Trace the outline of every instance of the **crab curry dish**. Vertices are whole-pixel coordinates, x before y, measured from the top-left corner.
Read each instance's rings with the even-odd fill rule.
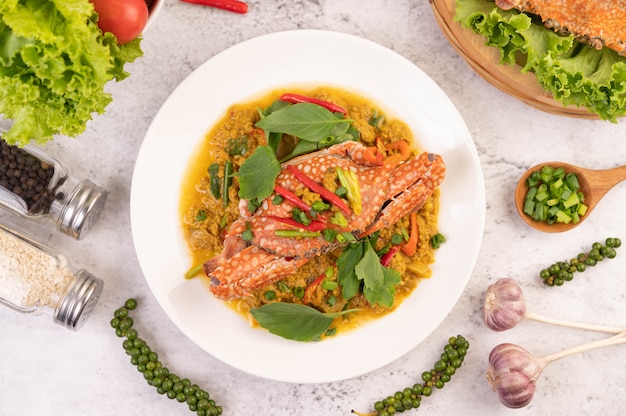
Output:
[[[207,135],[190,162],[181,193],[182,232],[194,264],[185,277],[205,279],[207,289],[217,298],[225,301],[254,326],[261,326],[278,335],[302,341],[317,340],[355,328],[360,324],[392,311],[425,277],[429,279],[437,245],[446,239],[438,232],[439,186],[445,177],[445,165],[442,157],[419,148],[419,141],[403,121],[387,118],[375,104],[359,95],[337,88],[322,87],[303,91],[275,91],[252,102],[233,105]],[[306,335],[298,334],[312,322],[317,327]]]

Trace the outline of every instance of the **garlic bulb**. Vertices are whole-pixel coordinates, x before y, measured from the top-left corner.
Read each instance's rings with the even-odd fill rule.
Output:
[[[495,331],[504,331],[514,327],[525,317],[526,311],[526,306],[521,287],[512,278],[502,278],[497,281],[488,287],[482,309],[483,319],[486,325],[491,329]]]
[[[507,343],[496,346],[491,352],[489,358],[489,367],[487,371],[487,379],[491,387],[497,394],[501,402],[508,407],[513,408],[520,408],[526,406],[532,399],[534,395],[536,386],[535,384],[546,364],[541,360],[537,359],[526,350],[518,345]]]
[[[489,384],[497,394],[501,402],[508,407],[513,408],[523,407],[530,403],[534,395],[537,380],[547,365],[559,359],[573,355],[600,348],[626,343],[626,331],[611,337],[581,345],[554,353],[537,359],[525,349],[515,344],[505,343],[495,346],[489,356],[489,365],[486,375]]]
[[[594,331],[604,332],[617,334],[626,330],[624,327],[616,327],[582,323],[550,318],[533,313],[527,309],[525,300],[522,289],[514,279],[510,278],[502,278],[497,281],[488,287],[484,301],[481,309],[484,323],[491,329],[495,331],[506,331],[516,326],[523,319],[527,319],[548,324]]]

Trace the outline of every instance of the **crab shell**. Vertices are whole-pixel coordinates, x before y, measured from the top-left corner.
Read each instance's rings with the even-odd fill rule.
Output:
[[[335,145],[327,149],[292,159],[287,165],[293,165],[319,184],[328,170],[338,168],[353,171],[356,175],[361,193],[362,209],[358,215],[353,212],[346,216],[348,226],[342,227],[328,222],[326,226],[341,232],[352,232],[356,237],[371,233],[394,224],[403,217],[421,207],[432,193],[444,181],[445,165],[440,155],[424,152],[398,165],[382,164],[378,165],[365,158],[366,146],[351,141]],[[312,258],[337,248],[341,243],[328,241],[321,236],[303,238],[279,237],[274,234],[276,230],[298,230],[274,218],[290,218],[294,205],[286,200],[277,206],[271,202],[276,193],[262,201],[261,206],[252,215],[244,208],[247,204],[240,206],[242,217],[232,224],[225,239],[222,253],[204,264],[204,269],[211,282],[210,289],[215,296],[225,300],[243,297],[252,291],[277,281],[294,272]],[[284,165],[275,183],[293,192],[305,186]],[[247,229],[251,229],[253,238],[249,243],[242,240],[241,233]]]

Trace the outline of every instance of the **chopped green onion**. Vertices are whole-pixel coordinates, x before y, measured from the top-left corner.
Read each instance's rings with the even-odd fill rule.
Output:
[[[339,187],[335,192],[336,195],[340,197],[342,197],[346,195],[347,194],[347,190],[343,187]]]
[[[264,298],[267,300],[274,300],[276,299],[276,295],[275,291],[271,290],[264,292]]]
[[[295,296],[300,299],[302,299],[304,296],[305,292],[305,288],[300,286],[296,286],[293,291],[294,295]]]
[[[336,281],[324,280],[324,282],[322,284],[322,288],[325,288],[323,289],[331,291],[335,290],[338,286],[338,284]]]
[[[220,179],[218,175],[219,167],[218,163],[213,163],[208,167],[209,179],[210,192],[215,199],[220,199],[221,195],[220,186]]]
[[[207,219],[207,214],[205,210],[201,209],[197,211],[196,218],[195,218],[197,222],[201,222]]]
[[[283,196],[277,195],[272,199],[272,203],[275,205],[280,205],[284,200]]]
[[[290,289],[288,285],[282,281],[279,281],[277,284],[278,287],[281,292],[285,293],[290,291]]]
[[[311,231],[289,230],[274,230],[274,234],[279,237],[294,238],[309,238],[321,236],[321,232],[315,231]]]
[[[346,227],[348,224],[347,219],[340,213],[342,212],[336,212],[334,216],[330,218],[330,222],[335,225],[337,225],[341,227]]]
[[[246,228],[242,233],[242,239],[245,241],[252,241],[253,239],[253,235],[250,222],[246,222]]]
[[[293,219],[299,223],[305,225],[303,226],[307,226],[310,225],[312,221],[302,209],[295,207],[292,210],[291,214]]]
[[[446,238],[440,233],[437,233],[431,237],[431,246],[434,248],[432,249],[436,249],[440,248],[440,245],[446,242]]]
[[[397,245],[401,244],[403,240],[403,236],[400,234],[396,233],[392,236],[391,240],[391,244],[396,245]]]
[[[337,298],[333,295],[331,295],[326,301],[329,306],[334,307],[337,302]]]
[[[224,169],[223,192],[222,190],[223,198],[223,207],[227,207],[229,203],[229,197],[228,190],[232,182],[233,165],[231,161],[227,161],[225,164]]]
[[[575,173],[566,173],[563,167],[553,168],[549,166],[543,166],[540,170],[533,172],[525,182],[530,186],[525,197],[523,212],[537,221],[547,222],[548,224],[578,222],[588,209],[584,204],[584,195],[579,191],[580,185]]]
[[[260,207],[261,203],[258,199],[259,198],[252,198],[248,200],[247,208],[250,213],[253,213]]]
[[[318,200],[314,202],[313,203],[311,206],[312,209],[319,212],[319,211],[323,211],[328,210],[331,208],[331,205],[319,200]]]
[[[185,279],[190,279],[198,275],[203,269],[203,263],[196,265],[189,269],[184,275]]]
[[[325,240],[326,241],[330,242],[334,242],[338,235],[338,232],[332,229],[324,229],[323,231],[322,229],[322,234]]]

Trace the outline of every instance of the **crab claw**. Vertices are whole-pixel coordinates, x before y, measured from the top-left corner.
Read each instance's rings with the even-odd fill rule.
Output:
[[[445,174],[445,165],[440,155],[424,152],[414,159],[400,165],[390,172],[390,188],[389,192],[390,198],[381,210],[377,218],[360,237],[364,237],[393,224],[406,215],[421,208],[429,196],[443,181]]]
[[[218,298],[225,300],[229,300],[246,296],[252,291],[275,282],[296,271],[307,262],[309,258],[292,258],[270,253],[256,246],[250,246],[240,251],[228,259],[228,262],[222,264],[211,272],[207,274],[210,280],[209,290]]]

